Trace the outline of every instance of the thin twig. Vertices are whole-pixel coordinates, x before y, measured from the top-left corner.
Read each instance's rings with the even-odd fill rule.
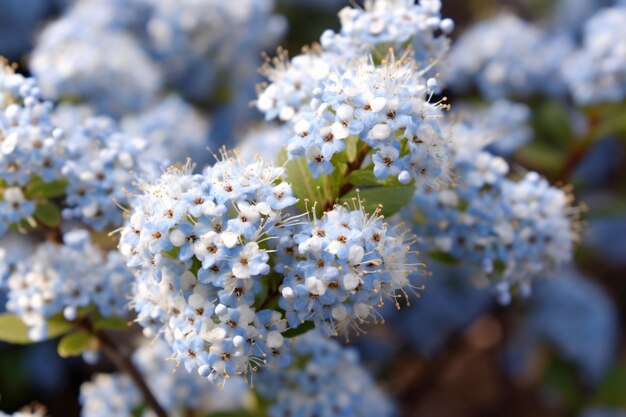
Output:
[[[101,350],[113,363],[120,371],[128,375],[133,381],[141,392],[147,405],[151,408],[158,417],[168,417],[167,413],[158,402],[141,374],[129,358],[122,353],[120,347],[107,335],[101,331],[93,333],[100,344]]]
[[[167,413],[160,404],[145,381],[143,376],[128,357],[122,350],[106,333],[95,329],[90,321],[86,319],[80,319],[73,322],[79,327],[90,334],[97,339],[101,350],[115,366],[119,371],[128,375],[133,381],[142,394],[146,403],[154,412],[159,417],[168,417]]]
[[[346,170],[344,174],[344,178],[346,178],[353,172],[360,169],[371,148],[367,143],[365,145],[355,160],[349,163]],[[340,187],[339,192],[338,199],[343,197],[347,194],[354,188],[354,184],[349,183],[345,183]],[[334,201],[326,201],[324,207],[324,211],[329,211],[333,209],[334,205]]]

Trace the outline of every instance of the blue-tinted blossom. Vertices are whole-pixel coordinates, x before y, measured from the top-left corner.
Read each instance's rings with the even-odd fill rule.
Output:
[[[411,61],[394,60],[392,56],[389,61],[377,67],[369,62],[354,63],[340,72],[331,73],[319,94],[320,102],[314,112],[305,115],[294,125],[296,135],[289,141],[288,150],[291,157],[304,155],[314,177],[332,172],[334,168],[331,163],[333,156],[345,149],[347,138],[355,136],[374,150],[373,160],[374,164],[373,170],[377,178],[397,177],[406,183],[413,179],[419,184],[427,184],[435,187],[449,180],[449,142],[444,137],[439,125],[445,105],[429,102],[432,91],[427,82]]]
[[[455,90],[468,90],[473,87],[477,88],[483,96],[491,100],[507,97],[529,97],[535,94],[562,95],[566,89],[560,75],[560,66],[573,50],[573,43],[569,35],[548,33],[539,28],[512,15],[501,15],[489,20],[479,22],[464,32],[454,45],[446,62],[442,67],[445,81]]]
[[[579,210],[571,205],[573,199],[566,191],[553,187],[536,173],[527,173],[518,183],[507,178],[509,168],[505,161],[479,149],[485,144],[475,140],[463,141],[463,135],[454,139],[457,146],[454,168],[459,180],[456,187],[438,191],[418,187],[412,204],[405,211],[405,216],[415,222],[419,236],[428,237],[424,242],[426,250],[443,252],[482,271],[477,277],[478,283],[493,285],[499,294],[502,302],[508,302],[511,289],[515,288],[524,293],[529,292],[531,280],[548,275],[558,267],[571,259],[574,244],[577,239],[577,217]]]
[[[78,13],[70,11],[67,15],[45,29],[31,59],[31,69],[41,84],[42,89],[46,96],[56,100],[67,100],[84,102],[94,107],[98,112],[118,117],[129,112],[140,111],[155,101],[163,82],[158,68],[135,40],[128,33],[105,30],[88,24]]]
[[[349,348],[345,348],[335,341],[326,338],[315,330],[295,339],[292,348],[295,360],[293,365],[287,369],[263,370],[256,381],[256,388],[260,395],[271,402],[268,412],[270,417],[282,417],[287,415],[303,417],[389,417],[395,415],[394,407],[390,400],[375,384],[370,375],[360,366],[357,352]]]
[[[200,174],[192,174],[190,166],[181,170],[172,168],[155,182],[142,184],[143,194],[135,197],[130,221],[122,232],[120,250],[127,256],[129,265],[141,270],[134,295],[134,304],[140,322],[149,334],[163,333],[174,350],[174,359],[189,371],[193,370],[221,386],[229,375],[251,372],[264,363],[279,364],[287,354],[281,350],[286,323],[278,312],[270,310],[254,311],[254,297],[262,291],[261,278],[270,272],[269,252],[263,242],[270,241],[290,221],[283,210],[296,203],[288,183],[277,183],[282,170],[259,161],[247,165],[235,157],[224,154],[223,159]]]
[[[450,41],[447,36],[454,30],[453,20],[441,18],[441,9],[442,5],[440,0],[421,0],[417,2],[413,0],[365,0],[365,8],[346,7],[339,12],[341,28],[338,34],[328,29],[321,37],[322,46],[326,49],[346,57],[366,57],[369,53],[386,55],[389,48],[393,48],[400,52],[406,49],[407,45],[411,45],[415,61],[425,67],[442,57],[449,49]]]
[[[586,23],[584,30],[583,46],[564,64],[563,73],[573,97],[578,104],[587,105],[608,102],[621,102],[626,96],[626,3],[625,5],[601,10]]]
[[[27,189],[29,184],[36,182],[49,183],[59,178],[65,155],[61,142],[63,132],[53,126],[50,117],[51,103],[42,100],[40,90],[35,80],[15,73],[11,68],[0,62],[0,235],[7,231],[8,226],[23,219],[29,219],[30,223],[34,223],[33,216],[35,210],[36,202]]]
[[[29,337],[35,341],[45,339],[47,332],[47,319],[61,312],[69,320],[75,320],[78,308],[94,305],[102,316],[126,316],[127,296],[131,289],[133,276],[125,266],[122,257],[116,252],[105,253],[91,243],[87,231],[74,231],[64,235],[64,244],[44,243],[37,248],[31,257],[18,262],[7,281],[8,295],[7,310],[19,316],[29,328]]]
[[[138,175],[155,175],[167,162],[167,156],[158,142],[154,144],[138,136],[134,136],[121,132],[116,122],[107,117],[92,117],[65,127],[65,144],[68,157],[62,169],[63,176],[68,182],[66,203],[68,207],[63,210],[64,217],[68,219],[77,219],[100,231],[109,226],[120,226],[123,221],[123,212],[120,207],[128,206],[128,193],[134,189],[134,183]],[[169,137],[171,146],[177,142]]]
[[[267,161],[275,161],[282,149],[287,143],[292,134],[289,127],[286,125],[275,126],[277,125],[270,125],[266,126],[260,126],[248,132],[243,138],[238,146],[241,157],[247,160],[252,160],[259,157]]]
[[[161,101],[155,106],[139,114],[124,118],[121,125],[121,130],[127,134],[139,137],[146,141],[148,154],[156,160],[163,161],[166,157],[168,161],[180,163],[184,162],[186,158],[195,157],[204,154],[210,155],[206,150],[212,146],[208,141],[209,129],[209,124],[202,115],[180,97],[175,95],[171,95]],[[142,159],[146,158],[146,152],[142,152]]]
[[[336,206],[333,210],[327,212],[320,218],[304,224],[292,234],[283,234],[278,245],[281,262],[276,268],[286,276],[280,288],[282,296],[278,304],[285,310],[290,326],[295,327],[307,320],[313,321],[318,329],[326,335],[348,335],[351,331],[362,332],[363,323],[378,321],[380,314],[375,310],[384,304],[386,298],[396,305],[398,294],[412,289],[411,281],[412,275],[420,271],[420,264],[415,263],[415,254],[410,247],[412,237],[400,229],[388,226],[377,211],[369,216],[361,206],[352,210],[344,206]]]
[[[533,133],[530,126],[531,116],[531,110],[527,105],[506,100],[498,100],[486,107],[463,105],[456,108],[459,119],[453,123],[451,134],[456,141],[466,143],[480,141],[482,146],[486,146],[488,150],[498,155],[508,156],[530,141]]]
[[[299,120],[301,114],[310,112],[313,105],[312,100],[325,81],[335,69],[339,67],[339,55],[323,51],[318,47],[314,47],[305,50],[302,54],[295,56],[290,61],[286,52],[281,50],[276,58],[270,60],[261,68],[261,72],[267,77],[269,83],[260,85],[256,106],[264,114],[267,121],[277,119],[284,122],[295,122]]]
[[[182,416],[181,410],[191,409],[199,413],[209,414],[218,411],[233,411],[242,408],[242,403],[249,394],[247,385],[240,379],[230,380],[222,392],[198,376],[190,374],[182,370],[175,369],[175,363],[166,359],[173,354],[166,342],[158,340],[153,343],[145,343],[134,352],[132,359],[161,406],[172,416]],[[84,383],[81,387],[80,399],[82,406],[81,417],[128,417],[144,405],[142,396],[128,376],[116,374],[98,374],[89,382]],[[145,410],[140,416],[151,416],[150,410]]]

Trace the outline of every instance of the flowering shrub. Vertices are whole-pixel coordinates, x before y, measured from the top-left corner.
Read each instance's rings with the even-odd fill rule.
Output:
[[[223,3],[215,0],[113,1],[77,0],[40,32],[30,59],[31,78],[3,61],[0,71],[0,287],[7,297],[0,319],[0,340],[21,345],[58,338],[58,354],[63,357],[81,356],[90,365],[106,356],[118,372],[96,374],[79,389],[83,416],[264,416],[277,417],[392,416],[401,411],[362,365],[355,351],[341,344],[370,331],[376,333],[389,316],[393,326],[412,332],[407,342],[430,355],[479,314],[525,303],[539,284],[535,307],[520,326],[519,357],[544,338],[595,378],[608,360],[587,366],[582,359],[589,351],[554,330],[564,310],[550,305],[550,291],[565,291],[582,310],[607,298],[583,278],[571,273],[595,294],[587,301],[576,285],[544,284],[572,262],[581,233],[583,207],[574,195],[574,188],[554,180],[572,180],[579,161],[598,136],[624,133],[619,109],[599,110],[589,106],[625,102],[624,5],[601,10],[586,25],[578,48],[575,34],[560,26],[555,32],[507,14],[469,28],[453,43],[454,22],[443,15],[441,0],[369,0],[339,11],[340,29],[323,31],[319,42],[291,58],[281,49],[260,68],[266,80],[258,84],[253,104],[266,125],[255,125],[247,109],[259,50],[274,45],[286,26],[271,0]],[[534,165],[532,141],[542,126],[535,109],[544,104],[565,126],[548,131],[583,137],[558,174]],[[609,308],[588,308],[602,317],[600,329],[585,334],[610,334],[614,316]],[[488,103],[458,100],[467,90],[481,95]],[[12,416],[45,416],[41,407]],[[241,150],[229,139],[241,133]],[[422,316],[436,325],[415,324]]]

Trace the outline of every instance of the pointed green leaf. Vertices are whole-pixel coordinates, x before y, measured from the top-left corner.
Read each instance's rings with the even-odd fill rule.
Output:
[[[129,320],[121,317],[99,317],[94,320],[93,326],[95,330],[103,330],[107,329],[114,330],[125,330],[129,328]]]
[[[0,341],[15,344],[27,344],[36,343],[29,339],[28,334],[29,329],[18,316],[8,313],[2,313],[0,316]],[[48,330],[47,339],[54,338],[68,332],[73,329],[73,325],[61,318],[54,317],[48,320],[47,327]]]
[[[282,335],[286,338],[292,338],[303,334],[306,333],[311,330],[315,327],[314,323],[310,321],[306,321],[296,328],[290,329],[282,333]]]
[[[41,180],[37,178],[36,180],[32,179],[30,184],[26,187],[25,194],[27,198],[36,197],[56,198],[64,195],[67,185],[67,180],[59,180],[46,183]]]
[[[49,201],[48,201],[37,204],[35,211],[35,218],[40,222],[45,225],[49,227],[56,227],[60,224],[61,218],[60,210],[57,205]]]
[[[69,332],[75,328],[74,324],[65,320],[61,314],[59,314],[49,319],[47,323],[48,337],[50,339],[60,336]]]
[[[0,341],[15,344],[28,344],[33,343],[28,336],[28,328],[18,316],[8,313],[0,314]]]
[[[308,206],[310,211],[316,201],[317,203],[317,211],[319,215],[325,202],[334,202],[338,195],[342,177],[341,172],[337,169],[332,173],[328,175],[322,175],[316,179],[313,178],[306,161],[305,157],[300,157],[287,161],[285,165],[285,172],[294,194],[299,200],[297,206],[304,212]]]
[[[448,253],[447,252],[439,251],[433,251],[428,253],[428,257],[433,260],[443,264],[450,265],[459,265],[460,261]]]
[[[78,356],[91,347],[93,343],[93,336],[89,333],[83,330],[71,333],[63,337],[60,341],[57,348],[58,354],[62,357],[69,357]]]
[[[362,189],[357,193],[356,189],[352,191],[342,198],[340,202],[347,202],[350,204],[359,196],[366,211],[371,214],[375,211],[378,206],[382,205],[381,214],[388,218],[409,204],[413,196],[415,188],[412,186],[386,186],[384,187],[377,187]]]

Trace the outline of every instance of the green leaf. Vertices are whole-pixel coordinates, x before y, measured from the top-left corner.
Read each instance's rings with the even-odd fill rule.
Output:
[[[379,181],[374,175],[372,167],[367,167],[367,168],[356,170],[349,174],[345,181],[345,182],[358,186],[381,185]]]
[[[415,188],[412,186],[386,186],[384,187],[377,187],[362,189],[357,193],[356,189],[352,191],[342,198],[340,202],[345,202],[352,203],[353,200],[360,197],[365,211],[371,214],[377,209],[380,204],[382,208],[381,214],[388,218],[409,204],[413,196]]]
[[[315,327],[314,323],[310,321],[306,321],[299,326],[295,328],[290,329],[282,333],[282,335],[286,338],[292,338],[303,334],[306,333],[311,330]]]
[[[49,319],[47,323],[47,328],[48,332],[47,337],[50,339],[60,336],[69,332],[74,329],[74,324],[68,321],[60,314],[58,314]]]
[[[278,161],[285,161],[285,172],[294,194],[299,200],[296,206],[303,211],[311,210],[315,202],[317,202],[316,210],[318,215],[322,212],[324,203],[329,202],[334,202],[339,193],[339,189],[342,177],[341,172],[337,169],[332,173],[328,175],[323,175],[316,179],[313,178],[311,174],[305,158],[301,157],[287,161],[286,150],[284,150],[279,154]]]
[[[428,253],[428,257],[437,262],[448,265],[459,265],[460,261],[452,256],[448,253],[441,251],[433,251]]]
[[[579,383],[575,369],[571,364],[557,359],[552,359],[544,371],[543,380],[543,389],[545,390],[559,402],[567,404],[570,408],[576,408],[580,407],[584,394]]]
[[[532,123],[536,138],[543,143],[551,143],[560,147],[568,148],[574,136],[571,127],[570,112],[561,104],[557,102],[545,102],[535,107]]]
[[[353,135],[345,140],[346,147],[345,151],[347,158],[347,160],[351,162],[356,160],[359,152],[359,141],[358,136]]]
[[[557,174],[565,158],[565,153],[562,151],[537,141],[534,141],[519,149],[516,153],[517,160],[524,166],[531,169],[548,174],[553,175]]]
[[[607,375],[598,388],[594,397],[593,402],[599,406],[608,407],[622,408],[626,407],[626,396],[623,394],[626,386],[626,366],[621,365],[615,367],[609,371]]]
[[[376,178],[373,172],[373,166],[368,167],[364,168],[351,172],[345,180],[345,183],[349,183],[354,185],[355,187],[372,186],[384,186],[388,187],[393,186],[404,186],[398,181],[396,177],[389,177],[383,180]]]
[[[31,180],[30,184],[25,188],[25,194],[27,198],[37,197],[54,198],[59,197],[64,195],[67,185],[67,180],[59,180],[47,183],[44,182],[38,178]]]
[[[60,224],[61,218],[60,210],[57,205],[49,201],[48,201],[37,204],[35,211],[35,218],[40,222],[46,226],[51,227],[56,227]]]
[[[33,343],[28,336],[28,328],[18,316],[8,313],[0,314],[0,341],[15,344],[28,344]]]
[[[28,334],[29,329],[18,316],[8,313],[2,313],[0,316],[0,341],[15,344],[27,344],[36,343],[29,339]],[[48,320],[47,325],[47,339],[51,339],[66,333],[73,329],[73,325],[65,320],[60,316],[56,316]]]
[[[91,347],[94,339],[90,333],[83,330],[71,333],[63,337],[60,341],[57,348],[58,354],[62,357],[69,357],[78,356]]]
[[[129,320],[121,317],[99,317],[94,320],[93,326],[95,330],[104,330],[108,329],[113,330],[125,330],[129,328]]]

